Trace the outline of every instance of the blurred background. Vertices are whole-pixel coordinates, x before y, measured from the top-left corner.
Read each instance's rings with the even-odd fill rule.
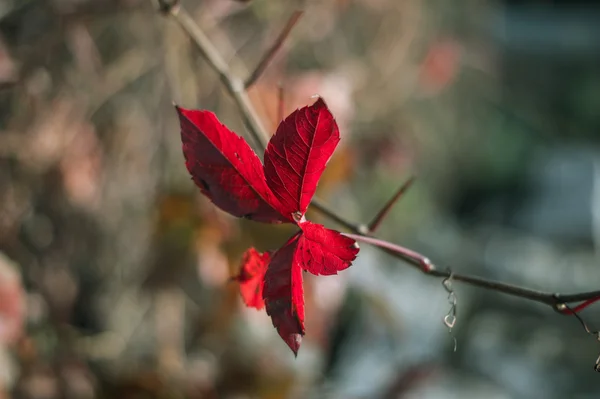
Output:
[[[598,398],[600,385],[593,368],[600,346],[572,317],[563,317],[542,305],[454,283],[458,306],[457,322],[450,334],[441,320],[451,307],[440,280],[429,277],[365,244],[351,269],[334,277],[306,278],[307,332],[297,360],[281,340],[265,313],[243,307],[236,285],[227,279],[236,273],[243,250],[252,245],[261,250],[276,249],[291,232],[290,227],[266,225],[231,218],[202,198],[185,170],[173,101],[186,107],[211,109],[232,129],[245,135],[239,114],[210,67],[203,60],[178,25],[158,14],[151,0],[0,0],[0,397],[35,399],[72,398],[496,398]],[[367,222],[411,173],[419,178],[382,225],[378,236],[427,254],[438,266],[542,290],[570,293],[599,289],[600,201],[600,5],[592,1],[410,0],[247,1],[185,0],[186,7],[240,77],[247,77],[295,9],[304,8],[305,14],[250,94],[270,133],[278,126],[278,84],[283,83],[285,113],[313,102],[311,95],[323,95],[340,124],[342,140],[321,181],[318,195],[349,220]],[[597,306],[582,312],[589,325],[600,327]],[[314,212],[308,217],[331,227],[339,227]]]

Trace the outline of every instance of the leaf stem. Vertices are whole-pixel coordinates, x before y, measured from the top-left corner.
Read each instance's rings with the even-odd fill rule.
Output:
[[[355,240],[370,244],[382,249],[391,254],[401,258],[411,265],[416,267],[426,274],[430,274],[436,270],[435,266],[431,262],[427,257],[409,249],[377,238],[363,235],[344,233],[342,234]]]

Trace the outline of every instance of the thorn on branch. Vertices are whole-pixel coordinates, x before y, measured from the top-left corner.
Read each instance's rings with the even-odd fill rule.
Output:
[[[410,187],[413,183],[416,177],[411,176],[397,191],[378,213],[374,218],[368,225],[368,230],[371,234],[376,231],[391,209],[395,204],[401,197]]]

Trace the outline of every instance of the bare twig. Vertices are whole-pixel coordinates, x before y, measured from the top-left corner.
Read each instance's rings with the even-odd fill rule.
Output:
[[[353,223],[337,213],[317,197],[313,197],[311,201],[311,206],[332,221],[349,230],[356,234],[364,235],[368,235],[368,226],[361,224]]]
[[[248,89],[257,81],[281,47],[303,14],[302,10],[296,10],[289,19],[287,23],[273,44],[264,55],[254,71],[248,78],[245,83],[245,88]]]
[[[404,193],[410,188],[416,178],[412,175],[397,191],[368,225],[369,232],[374,233],[385,218],[388,214],[391,209]]]
[[[451,276],[453,281],[459,281],[474,286],[545,304],[562,314],[572,314],[564,311],[567,303],[587,301],[591,304],[600,298],[600,291],[595,291],[566,295],[540,291],[495,281],[484,278],[456,273],[436,268],[427,257],[406,248],[370,236],[369,225],[353,223],[328,207],[320,199],[314,198],[311,203],[314,208],[330,219],[354,233],[346,235],[357,240],[371,244],[414,266],[430,277],[447,278]],[[219,75],[221,81],[233,98],[250,133],[259,146],[263,151],[268,136],[256,112],[247,95],[245,85],[238,77],[234,76],[210,40],[198,26],[187,12],[174,3],[167,0],[158,0],[162,12],[176,21],[188,35],[208,63]],[[269,59],[268,53],[263,59]]]

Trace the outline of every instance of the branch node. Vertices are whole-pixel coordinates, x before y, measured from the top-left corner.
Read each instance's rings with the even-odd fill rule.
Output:
[[[437,271],[437,269],[433,263],[431,262],[429,258],[425,257],[423,257],[420,262],[422,267],[422,269],[425,274],[429,274]]]
[[[358,234],[365,235],[369,235],[371,232],[369,228],[366,224],[360,224],[357,226],[357,230]]]
[[[553,305],[553,309],[557,312],[563,314],[570,314],[566,305],[567,304],[561,303],[557,303]]]
[[[158,9],[162,14],[166,14],[175,13],[179,5],[179,0],[157,0],[158,8]]]

